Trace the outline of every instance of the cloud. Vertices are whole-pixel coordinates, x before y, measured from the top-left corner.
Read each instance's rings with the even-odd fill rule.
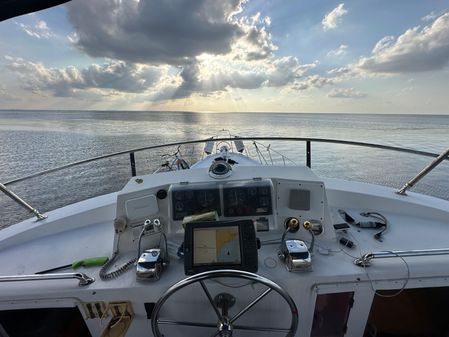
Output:
[[[163,65],[171,69],[170,74],[166,73],[160,78],[156,88],[149,93],[149,99],[157,100],[178,99],[196,95],[211,95],[232,88],[249,90],[264,87],[279,87],[289,85],[303,76],[304,73],[315,67],[316,63],[302,64],[294,57],[275,58],[274,53],[277,49],[269,29],[271,18],[257,13],[251,16],[242,15],[247,0],[195,0],[175,0],[167,1],[151,0],[129,1],[101,0],[93,2],[89,0],[79,0],[68,4],[68,17],[74,28],[74,32],[67,36],[69,42],[92,57],[103,57],[118,60],[138,79],[131,67],[136,64],[159,67]],[[84,76],[81,80],[66,75],[77,69],[47,69],[45,80],[40,76],[32,81],[33,85],[59,95],[69,94],[71,90],[91,88],[106,88],[107,80],[96,82],[97,86],[89,86]],[[139,88],[139,82],[131,81],[135,88],[128,90],[132,92],[145,91],[145,85]],[[126,91],[122,87],[114,90]],[[69,77],[70,81],[60,79]]]
[[[70,66],[62,69],[45,67],[42,63],[33,63],[19,58],[5,57],[9,62],[7,68],[17,75],[21,81],[24,88],[30,90],[35,93],[49,92],[55,96],[60,96],[64,97],[73,95],[77,90],[101,89],[105,89],[109,91],[114,91],[132,93],[141,93],[157,83],[163,74],[161,68],[126,63],[121,61],[112,61],[109,63],[100,65],[94,64],[83,69]]]
[[[105,57],[131,62],[158,64],[182,65],[191,63],[191,59],[204,53],[216,55],[229,53],[236,42],[241,41],[251,46],[246,57],[250,59],[259,59],[269,57],[274,48],[270,35],[265,28],[272,21],[268,19],[237,17],[242,11],[245,0],[177,0],[167,1],[151,0],[129,1],[103,0],[96,1],[86,0],[72,1],[68,6],[68,16],[75,29],[75,34],[70,35],[72,42],[81,50],[93,57]]]
[[[229,56],[203,56],[199,59],[178,67],[178,71],[174,72],[175,68],[168,66],[152,66],[115,61],[99,65],[94,64],[81,69],[72,66],[63,68],[50,68],[40,63],[36,63],[13,57],[7,56],[7,68],[11,71],[20,79],[22,87],[36,94],[49,95],[60,97],[76,96],[82,93],[108,95],[117,93],[128,94],[145,94],[148,100],[158,101],[163,100],[173,100],[189,97],[193,95],[207,96],[226,91],[230,88],[250,90],[265,87],[282,87],[298,83],[305,73],[316,67],[316,63],[302,64],[294,57],[271,58],[262,62],[254,62],[246,60],[234,60],[228,61]],[[332,81],[314,75],[306,78],[308,87],[320,87]]]
[[[440,16],[430,25],[423,28],[418,26],[409,29],[397,38],[389,36],[383,38],[374,46],[371,57],[362,57],[356,65],[357,68],[363,71],[375,73],[409,73],[439,70],[445,67],[449,62],[449,12]]]
[[[311,75],[306,78],[302,81],[295,81],[292,86],[291,88],[294,90],[300,90],[300,91],[309,89],[310,88],[320,88],[326,85],[330,85],[334,84],[335,81],[333,79],[324,77],[317,75]]]
[[[367,96],[366,94],[356,90],[353,88],[336,88],[338,89],[333,89],[328,93],[328,97],[331,98],[363,98]]]
[[[0,99],[5,101],[8,100],[13,100],[17,98],[16,96],[8,92],[6,86],[2,85],[0,85]]]
[[[436,19],[436,18],[442,14],[443,13],[435,13],[433,10],[432,12],[425,16],[420,19],[423,21],[432,21]]]
[[[337,49],[329,51],[327,54],[327,56],[332,58],[335,57],[339,57],[344,55],[348,52],[347,51],[348,46],[346,45],[340,45]]]
[[[168,96],[170,98],[184,98],[196,93],[204,96],[213,93],[226,90],[228,88],[245,89],[249,90],[264,87],[281,87],[292,84],[300,78],[308,71],[316,67],[316,63],[306,64],[301,64],[296,57],[289,56],[275,59],[275,58],[255,63],[244,60],[233,60],[229,61],[226,57],[212,57],[184,66],[180,74],[183,83],[173,93]],[[167,99],[167,95],[160,95],[159,98]]]
[[[321,23],[322,23],[323,28],[325,31],[337,28],[337,26],[341,23],[342,19],[342,17],[348,13],[348,12],[344,7],[344,3],[341,3],[334,9],[330,12],[326,14]]]
[[[179,86],[169,98],[174,99],[182,98],[191,96],[194,93],[201,90],[201,82],[198,76],[199,70],[199,65],[195,62],[184,66],[179,74],[182,80],[182,82]],[[162,95],[158,98],[163,97]]]
[[[239,20],[239,26],[244,34],[240,39],[237,39],[232,47],[232,54],[234,54],[236,58],[245,59],[250,61],[261,60],[271,57],[277,48],[272,41],[272,35],[267,31],[267,27],[271,24],[271,20],[268,16],[263,19],[260,18],[260,13],[258,13],[254,16],[250,18],[244,17]]]
[[[316,67],[317,63],[301,64],[296,57],[288,56],[290,57],[284,57],[274,60],[269,68],[266,73],[267,79],[266,85],[272,87],[277,87],[286,85],[293,82],[304,75],[308,71]]]
[[[340,76],[351,73],[352,70],[351,70],[350,66],[343,66],[345,67],[334,68],[326,72],[330,75],[333,76]]]
[[[38,20],[34,26],[28,25],[15,21],[13,22],[17,25],[28,35],[39,39],[48,39],[55,36],[55,35],[48,26],[46,22],[42,20]]]

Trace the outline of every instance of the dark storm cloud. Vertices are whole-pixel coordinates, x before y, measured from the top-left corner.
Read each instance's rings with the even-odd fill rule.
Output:
[[[199,68],[197,63],[193,62],[192,63],[184,66],[180,74],[182,81],[181,85],[177,88],[171,98],[174,99],[188,97],[195,92],[201,88],[201,82],[198,77]]]
[[[82,50],[93,57],[107,57],[132,62],[168,64],[176,65],[183,64],[189,59],[204,53],[217,54],[224,54],[230,52],[232,43],[239,38],[245,36],[245,23],[234,18],[235,14],[241,12],[242,0],[175,0],[165,1],[153,0],[127,1],[105,0],[94,1],[88,0],[79,0],[71,2],[68,6],[68,16],[76,31],[73,41]],[[259,31],[252,32],[251,40],[264,44],[263,32]],[[262,53],[269,54],[264,49]]]

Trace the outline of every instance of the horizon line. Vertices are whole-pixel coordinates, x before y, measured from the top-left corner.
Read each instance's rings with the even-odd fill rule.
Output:
[[[33,111],[40,112],[38,111],[47,112],[95,112],[102,113],[106,112],[115,113],[119,112],[140,113],[199,113],[222,114],[237,114],[241,113],[256,114],[332,114],[367,115],[409,115],[430,116],[428,115],[437,116],[448,116],[449,112],[443,113],[423,113],[401,112],[321,112],[287,111],[202,111],[180,110],[110,110],[88,109],[24,109],[16,108],[10,109],[0,108],[0,112],[15,111],[21,111],[28,112]]]

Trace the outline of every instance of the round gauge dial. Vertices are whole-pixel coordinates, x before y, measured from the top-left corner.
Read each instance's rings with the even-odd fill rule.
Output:
[[[257,188],[255,187],[250,187],[248,190],[248,195],[252,197],[256,195],[257,195]]]
[[[174,192],[174,199],[177,200],[183,200],[184,198],[184,192],[182,191],[178,191]]]
[[[175,204],[175,210],[179,212],[183,211],[184,210],[184,206],[183,202],[179,201],[178,200]]]
[[[215,201],[215,195],[213,191],[203,190],[204,191],[199,191],[197,195],[197,200],[201,207],[206,207],[213,204]]]
[[[244,202],[245,203],[247,199],[247,196],[245,191],[240,189],[240,190],[237,191],[237,196],[238,202],[242,207]]]
[[[269,206],[269,198],[266,196],[264,196],[260,198],[260,205],[263,207]]]

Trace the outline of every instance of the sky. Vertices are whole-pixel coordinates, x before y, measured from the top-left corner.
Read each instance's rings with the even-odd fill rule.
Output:
[[[164,110],[224,112],[229,111],[394,113],[449,114],[449,2],[440,0],[373,0],[369,1],[287,0],[73,0],[67,4],[0,22],[0,109],[133,110]]]

